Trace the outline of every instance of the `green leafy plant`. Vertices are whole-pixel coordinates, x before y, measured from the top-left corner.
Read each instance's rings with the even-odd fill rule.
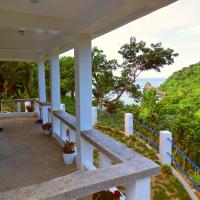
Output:
[[[71,141],[67,140],[66,141],[63,148],[63,153],[68,154],[74,153],[75,151],[75,143]]]
[[[172,169],[170,165],[163,165],[163,169],[166,174],[172,174]]]
[[[199,186],[200,186],[200,175],[193,174],[192,176],[192,180]]]

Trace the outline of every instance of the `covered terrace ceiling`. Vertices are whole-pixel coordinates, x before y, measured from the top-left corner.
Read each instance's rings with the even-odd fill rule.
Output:
[[[46,58],[53,53],[62,53],[74,47],[77,34],[91,34],[92,39],[93,39],[114,29],[169,4],[174,2],[176,0],[0,0],[0,60],[34,60]]]

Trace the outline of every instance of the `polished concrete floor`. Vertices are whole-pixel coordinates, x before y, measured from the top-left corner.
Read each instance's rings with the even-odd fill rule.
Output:
[[[55,139],[54,140],[51,136],[47,136],[42,133],[41,125],[35,124],[35,118],[29,117],[20,117],[16,118],[6,118],[2,120],[3,128],[3,132],[0,132],[0,192],[18,188],[30,185],[47,181],[53,178],[66,175],[75,172],[76,168],[75,164],[70,166],[66,166],[63,161],[62,154],[62,150],[60,146]]]

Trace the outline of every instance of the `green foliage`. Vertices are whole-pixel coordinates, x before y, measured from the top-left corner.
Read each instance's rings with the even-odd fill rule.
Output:
[[[61,95],[64,96],[67,94],[72,98],[70,99],[74,99],[75,89],[75,81],[74,64],[74,58],[72,57],[62,57],[60,60],[60,79]]]
[[[193,174],[192,176],[192,180],[199,186],[200,186],[200,175],[198,174],[199,175]]]
[[[144,121],[147,125],[155,129],[160,130],[170,130],[173,134],[173,138],[175,141],[188,156],[198,164],[200,164],[200,103],[200,89],[199,85],[200,81],[200,65],[188,67],[176,72],[170,77],[167,80],[164,84],[162,84],[158,90],[166,92],[166,96],[160,101],[157,101],[156,96],[156,90],[148,90],[144,92],[141,102],[140,119]]]
[[[66,96],[62,96],[62,104],[63,102],[66,106],[66,112],[71,113],[73,115],[75,115],[75,99],[70,98],[72,97]]]
[[[162,85],[161,84],[160,90],[167,92],[167,96],[161,101],[160,110],[158,111],[160,116],[165,120],[166,116],[170,116],[171,122],[171,127],[164,127],[171,130],[175,139],[183,148],[183,149],[187,150],[190,157],[194,159],[198,163],[200,164],[200,119],[200,101],[199,103],[200,91],[199,87],[200,79],[200,65],[188,67],[176,72]]]
[[[178,56],[178,54],[173,52],[175,51],[174,50],[169,48],[165,49],[163,48],[161,43],[151,44],[151,46],[147,47],[145,42],[141,41],[137,42],[135,37],[131,37],[129,43],[125,44],[120,48],[119,52],[122,56],[124,60],[122,64],[122,74],[126,74],[129,81],[135,82],[136,78],[141,74],[141,72],[150,70],[152,69],[156,71],[160,72],[160,68],[164,67],[164,65],[170,65],[174,63],[174,57]]]
[[[30,98],[35,96],[37,93],[37,82],[37,67],[35,63],[31,62],[6,62],[2,61],[1,63],[0,61],[0,98],[3,99],[8,99],[24,97]]]
[[[163,165],[163,169],[166,174],[171,174],[172,173],[172,169],[170,165]]]

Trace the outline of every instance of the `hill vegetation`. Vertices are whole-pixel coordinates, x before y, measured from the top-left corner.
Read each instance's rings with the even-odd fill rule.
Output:
[[[184,146],[184,150],[189,152],[185,152],[191,156],[199,165],[200,163],[200,103],[200,86],[199,88],[200,80],[200,64],[184,68],[181,70],[174,73],[164,84],[160,86],[160,90],[167,92],[167,96],[162,100],[161,105],[162,109],[161,112],[165,119],[168,119],[167,123],[169,124],[174,136],[179,143]]]
[[[186,67],[181,70],[176,72],[170,77],[166,81],[166,82],[159,87],[159,90],[166,92],[166,96],[160,101],[157,100],[155,90],[148,90],[144,91],[143,96],[141,102],[139,117],[143,122],[149,125],[149,126],[158,130],[170,130],[173,134],[173,138],[186,154],[199,165],[200,163],[200,98],[200,89],[199,85],[200,81],[200,64],[196,64]]]

